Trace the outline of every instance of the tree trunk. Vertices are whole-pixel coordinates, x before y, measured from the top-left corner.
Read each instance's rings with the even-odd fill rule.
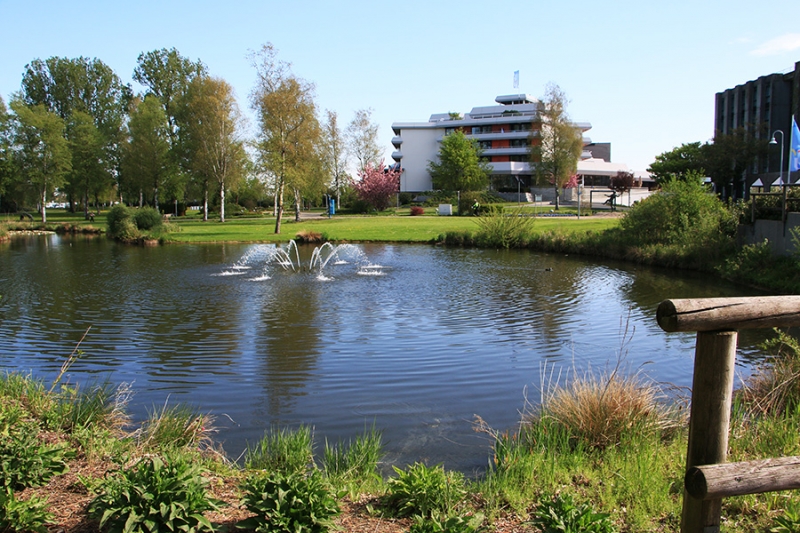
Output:
[[[225,222],[225,190],[224,185],[220,184],[220,222]]]
[[[283,197],[284,185],[282,177],[277,191],[276,198],[277,204],[276,215],[275,234],[280,234],[282,217],[283,211]]]
[[[294,195],[295,203],[294,201],[295,211],[295,222],[300,222],[300,201],[301,201],[299,192],[296,188],[294,191]]]
[[[158,197],[158,189],[157,184],[154,188],[154,207],[157,212],[159,212]]]
[[[41,221],[43,224],[46,223],[46,189],[45,187],[42,191],[41,196]]]
[[[203,221],[206,222],[208,221],[208,185],[206,184],[205,183],[204,190],[203,214]]]
[[[554,191],[555,189],[555,210],[559,210],[559,188],[556,184]]]

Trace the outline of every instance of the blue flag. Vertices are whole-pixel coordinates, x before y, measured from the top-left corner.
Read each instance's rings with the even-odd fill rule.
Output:
[[[792,117],[792,128],[789,159],[789,172],[791,172],[800,170],[800,131],[793,115]]]

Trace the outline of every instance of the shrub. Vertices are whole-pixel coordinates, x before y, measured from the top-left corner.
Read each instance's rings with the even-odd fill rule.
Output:
[[[419,206],[411,206],[410,209],[410,215],[413,216],[419,216],[424,214],[424,208]]]
[[[557,495],[554,499],[542,502],[536,510],[531,523],[539,527],[543,533],[614,533],[615,529],[607,514],[595,512],[588,504],[575,504],[570,494]]]
[[[140,235],[133,217],[132,210],[125,206],[120,204],[113,207],[109,212],[107,216],[107,235],[114,239],[125,241],[133,241],[140,237]]]
[[[54,419],[50,421],[59,428],[72,433],[78,428],[86,428],[92,426],[113,429],[120,429],[127,424],[128,418],[124,411],[127,400],[126,388],[122,387],[115,392],[109,381],[101,384],[90,386],[83,390],[78,386],[71,387],[63,386],[57,396],[57,406],[55,410]]]
[[[641,246],[652,245],[681,245],[697,252],[704,250],[718,253],[732,247],[738,220],[737,214],[730,210],[712,193],[703,184],[700,179],[677,180],[673,179],[664,184],[661,191],[634,205],[619,222],[624,241]]]
[[[305,473],[313,462],[313,439],[310,427],[302,425],[293,431],[288,429],[278,430],[272,429],[252,448],[248,445],[244,460],[247,469],[260,469],[279,472],[286,474],[299,473]]]
[[[341,513],[336,498],[325,484],[319,471],[315,471],[309,476],[299,472],[288,474],[276,472],[252,476],[242,486],[244,506],[256,515],[241,522],[237,526],[241,528],[253,530],[257,533],[275,532],[298,533],[320,533],[328,531],[333,525],[333,519]]]
[[[148,231],[154,229],[162,224],[162,218],[160,214],[156,209],[149,207],[143,207],[133,211],[133,218],[137,228],[142,231]]]
[[[434,513],[450,514],[466,497],[466,491],[463,476],[457,472],[446,472],[442,466],[428,467],[422,463],[416,463],[408,467],[405,471],[393,466],[398,476],[389,480],[388,492],[383,503],[393,511],[397,517],[417,516],[429,519]]]
[[[132,467],[106,479],[99,485],[100,494],[93,499],[89,506],[89,516],[99,520],[100,529],[106,528],[112,533],[130,533],[166,531],[182,531],[186,533],[193,533],[204,530],[213,531],[215,527],[202,515],[205,511],[218,509],[220,503],[206,494],[206,483],[200,466],[181,456],[176,455],[162,459],[157,456],[146,457]]]

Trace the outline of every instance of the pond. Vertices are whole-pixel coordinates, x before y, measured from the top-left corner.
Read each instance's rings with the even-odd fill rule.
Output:
[[[639,372],[678,389],[690,386],[695,335],[662,332],[655,320],[656,307],[663,299],[755,295],[755,291],[722,282],[715,277],[558,254],[383,244],[344,245],[335,251],[328,245],[315,257],[310,246],[296,250],[262,244],[175,245],[156,247],[126,247],[106,240],[49,236],[16,237],[0,246],[0,363],[6,371],[22,371],[51,382],[86,330],[90,328],[80,347],[84,354],[69,370],[67,380],[83,384],[106,380],[132,384],[135,393],[129,409],[137,420],[165,404],[188,403],[216,417],[217,438],[233,459],[271,427],[313,426],[318,452],[325,442],[351,439],[373,425],[383,431],[388,463],[401,465],[420,460],[467,472],[481,471],[488,462],[491,440],[472,429],[476,414],[498,430],[513,428],[527,402],[537,403],[542,383],[568,373],[611,368],[619,362],[626,372]],[[741,333],[738,363],[742,377],[747,375],[766,332]]]

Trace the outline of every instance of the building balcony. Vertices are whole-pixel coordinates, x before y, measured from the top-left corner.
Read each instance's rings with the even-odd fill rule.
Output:
[[[394,147],[399,149],[403,141],[401,136],[397,135],[398,136],[393,137],[391,141],[391,142]]]
[[[393,160],[397,162],[400,162],[403,156],[400,150],[396,150],[391,155]]]
[[[497,148],[485,149],[482,151],[482,155],[487,157],[494,156],[517,155],[526,155],[530,152],[527,147],[514,148],[510,147],[506,147],[504,148]]]

